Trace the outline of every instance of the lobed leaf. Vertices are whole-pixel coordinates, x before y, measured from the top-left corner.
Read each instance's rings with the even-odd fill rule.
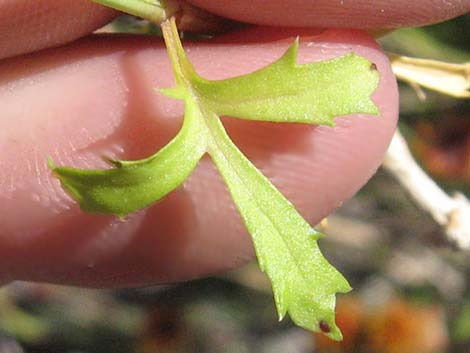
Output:
[[[319,331],[321,321],[329,327],[328,337],[338,340],[342,338],[341,333],[334,321],[335,294],[348,292],[351,288],[345,279],[321,254],[317,242],[321,235],[306,222],[293,206],[271,183],[238,149],[229,138],[219,120],[212,122],[216,126],[213,130],[217,135],[217,146],[211,146],[210,154],[228,187],[232,197],[253,240],[259,265],[262,271],[266,272],[272,283],[276,307],[281,320],[287,312],[296,324],[310,330]]]
[[[352,53],[330,60],[300,65],[296,64],[299,42],[298,37],[281,58],[270,65],[255,72],[246,75],[219,81],[210,81],[194,76],[192,83],[199,96],[203,97],[205,103],[210,109],[218,114],[252,120],[283,122],[293,122],[332,125],[334,117],[355,113],[360,113],[378,115],[378,109],[369,97],[377,86],[379,77],[374,65],[365,58]]]
[[[190,119],[185,119],[182,128],[174,139],[156,154],[146,159],[135,161],[111,161],[115,168],[106,170],[88,170],[66,167],[58,167],[51,160],[49,163],[52,170],[72,197],[79,201],[82,210],[88,212],[110,214],[123,216],[140,209],[146,207],[162,198],[183,183],[185,179],[189,176],[206,150],[204,143],[200,138],[200,126]],[[185,114],[191,114],[191,110],[187,110]]]
[[[172,141],[155,155],[139,161],[114,161],[115,168],[107,170],[84,170],[56,166],[51,162],[51,167],[69,193],[80,202],[81,207],[84,211],[124,215],[147,206],[165,196],[185,180],[205,153],[209,154],[220,172],[252,237],[261,269],[266,272],[272,283],[277,310],[281,319],[288,313],[297,325],[315,331],[321,330],[333,339],[341,339],[341,333],[334,321],[335,294],[349,291],[350,287],[346,280],[321,254],[317,242],[320,236],[302,217],[294,207],[256,168],[231,141],[220,120],[220,114],[246,119],[332,124],[335,116],[356,113],[378,114],[378,110],[370,98],[378,82],[378,74],[370,62],[354,54],[323,62],[296,65],[298,39],[277,62],[248,75],[219,81],[205,80],[198,75],[187,58],[179,38],[174,20],[162,23],[162,29],[175,76],[176,87],[162,90],[165,95],[185,101],[185,115],[182,129]]]

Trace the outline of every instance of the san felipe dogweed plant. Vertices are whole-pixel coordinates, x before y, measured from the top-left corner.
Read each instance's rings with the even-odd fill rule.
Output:
[[[323,256],[316,242],[322,235],[311,227],[292,205],[260,171],[246,158],[229,137],[221,121],[220,115],[249,120],[333,125],[334,117],[356,113],[378,115],[378,110],[370,98],[378,83],[379,75],[369,60],[352,53],[330,60],[300,65],[296,63],[299,41],[295,40],[282,57],[268,66],[247,75],[216,81],[207,80],[198,75],[185,54],[174,19],[163,22],[161,26],[176,81],[176,87],[160,90],[167,96],[185,101],[185,113],[182,127],[176,136],[164,147],[155,154],[145,159],[134,161],[112,160],[113,168],[105,170],[86,170],[57,166],[50,160],[50,166],[66,190],[78,201],[83,211],[123,216],[148,206],[166,196],[185,181],[205,154],[209,155],[223,178],[253,240],[259,265],[271,281],[280,320],[288,313],[297,325],[313,331],[322,331],[332,339],[341,340],[342,335],[335,323],[335,294],[348,292],[351,288],[346,280]]]

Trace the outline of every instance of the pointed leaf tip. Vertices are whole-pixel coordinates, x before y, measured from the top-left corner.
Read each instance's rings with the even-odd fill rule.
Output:
[[[47,159],[47,164],[50,169],[54,172],[54,171],[57,167],[53,160],[51,156],[48,156]]]

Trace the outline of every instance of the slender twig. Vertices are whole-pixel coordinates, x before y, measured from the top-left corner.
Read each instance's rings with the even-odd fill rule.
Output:
[[[400,184],[411,196],[416,203],[424,210],[429,213],[436,222],[441,226],[449,241],[455,244],[458,248],[468,250],[470,249],[470,202],[463,194],[459,193],[450,196],[445,192],[424,172],[413,158],[406,142],[398,130],[397,130],[393,138],[382,166],[395,177]]]
[[[417,85],[433,90],[458,98],[470,98],[470,62],[458,64],[454,63],[448,63],[434,60],[415,58],[397,55],[392,53],[387,53],[391,62],[393,71],[398,79],[402,80],[416,86]]]

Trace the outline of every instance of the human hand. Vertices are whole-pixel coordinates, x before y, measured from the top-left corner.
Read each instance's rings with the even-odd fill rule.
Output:
[[[135,159],[150,155],[173,136],[179,127],[183,110],[181,103],[153,92],[155,88],[172,86],[171,69],[161,41],[154,38],[118,37],[102,36],[84,39],[65,46],[18,57],[12,56],[67,42],[86,34],[113,18],[116,13],[85,0],[54,1],[8,0],[0,3],[0,58],[13,57],[0,62],[0,206],[0,281],[19,279],[92,286],[131,286],[180,280],[237,267],[254,257],[251,242],[220,178],[208,160],[204,160],[184,186],[150,208],[131,215],[124,221],[108,216],[84,214],[64,192],[47,167],[46,157],[51,156],[57,163],[82,167],[103,167],[102,154],[123,159]],[[312,224],[327,215],[362,186],[378,167],[393,133],[398,113],[398,100],[395,81],[385,56],[368,34],[355,30],[254,28],[223,36],[210,43],[185,44],[197,69],[206,78],[222,78],[250,72],[278,58],[296,34],[305,35],[299,54],[301,61],[319,60],[354,51],[375,63],[381,75],[381,81],[373,97],[382,114],[380,118],[357,115],[338,119],[336,128],[254,122],[227,119],[225,123],[235,142],[287,197]],[[470,1],[426,1],[402,2],[373,1],[341,6],[340,2],[291,0],[285,9],[286,1],[272,1],[268,7],[258,0],[231,2],[195,0],[197,4],[233,18],[274,25],[304,25],[372,28],[429,23],[464,13],[470,9]]]

